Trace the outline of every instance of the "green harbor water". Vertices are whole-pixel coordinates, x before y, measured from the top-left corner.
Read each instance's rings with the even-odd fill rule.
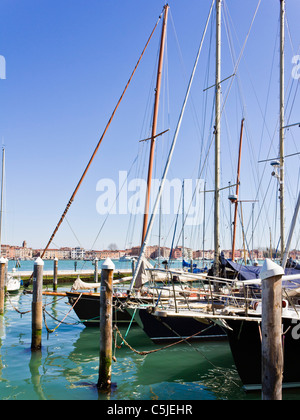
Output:
[[[98,379],[99,361],[99,328],[87,328],[82,325],[73,311],[55,331],[49,334],[44,326],[42,340],[42,352],[31,353],[31,307],[32,295],[19,294],[6,299],[5,315],[0,317],[0,400],[97,400],[101,399],[120,400],[176,401],[185,400],[251,400],[260,399],[260,394],[245,393],[234,365],[229,346],[226,342],[214,342],[188,345],[184,343],[158,352],[145,355],[136,354],[125,345],[114,350],[117,361],[112,365],[112,381],[117,385],[111,395],[99,394],[95,385]],[[46,320],[48,328],[53,330],[59,324],[52,317],[61,321],[70,309],[66,298],[48,296],[43,299],[47,311]],[[126,339],[134,349],[141,351],[153,350],[162,347],[153,344],[138,326],[132,326]],[[300,399],[300,391],[291,391],[285,395],[285,399]],[[127,331],[123,327],[122,334]]]

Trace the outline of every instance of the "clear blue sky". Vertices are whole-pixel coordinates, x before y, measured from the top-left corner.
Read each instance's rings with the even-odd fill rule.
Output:
[[[3,242],[20,245],[25,239],[30,247],[45,247],[90,157],[152,29],[164,5],[165,1],[117,0],[0,0],[0,54],[6,58],[6,80],[0,80],[0,136],[6,147],[6,207]],[[271,168],[256,164],[259,158],[275,157],[279,151],[277,126],[279,105],[278,29],[279,17],[279,0],[262,0],[238,72],[229,94],[222,120],[222,187],[235,182],[240,121],[244,113],[246,120],[241,186],[241,199],[255,199],[260,181],[262,185],[258,200],[262,204],[270,178]],[[105,139],[68,215],[69,226],[65,221],[54,240],[53,247],[81,245],[90,249],[105,218],[96,212],[96,203],[100,193],[96,191],[97,182],[104,177],[118,180],[118,170],[128,171],[138,153],[142,168],[133,170],[133,175],[146,176],[147,144],[141,146],[138,141],[148,136],[151,119],[155,71],[161,26],[159,26]],[[159,131],[170,127],[170,132],[161,139],[157,151],[155,174],[159,176],[169,147],[210,6],[211,0],[170,0],[171,15],[169,20],[166,68],[164,75]],[[188,107],[168,179],[197,178],[203,136],[203,150],[208,149],[213,95],[213,89],[204,96],[203,88],[214,83],[214,62],[215,38],[214,25],[209,27],[192,92],[193,105]],[[222,74],[224,78],[232,74],[234,67],[231,56],[230,43],[237,59],[247,34],[259,0],[226,0],[223,13]],[[291,85],[292,57],[299,52],[300,41],[299,32],[300,0],[287,0],[286,76],[289,99],[288,112],[291,122],[300,122],[298,94],[291,110],[297,83]],[[141,217],[134,222],[127,216],[111,215],[93,248],[102,249],[115,242],[120,248],[140,243]],[[279,229],[275,227],[276,184],[273,179],[258,225],[253,246],[269,246],[269,225],[277,242]],[[299,160],[298,156],[288,159],[287,200],[287,228],[298,192]],[[230,245],[228,190],[222,194],[221,246],[227,249]],[[299,152],[299,128],[287,132],[286,154]],[[194,248],[202,248],[202,226],[192,231],[187,228],[186,243]],[[163,243],[170,247],[173,231],[174,215],[163,217]],[[206,171],[207,189],[213,189],[213,148]],[[244,223],[249,224],[251,205],[244,205]],[[206,248],[212,248],[212,228],[207,229]],[[223,86],[223,100],[231,83],[226,81]],[[156,244],[158,231],[156,226],[151,242]],[[211,214],[211,199],[207,199],[207,214]],[[240,233],[238,245],[242,245]],[[211,225],[212,217],[206,224]]]

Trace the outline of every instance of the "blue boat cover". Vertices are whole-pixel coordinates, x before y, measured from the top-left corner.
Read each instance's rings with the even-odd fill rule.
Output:
[[[193,273],[202,273],[207,271],[207,267],[205,267],[201,269],[197,268],[197,264],[193,264]],[[183,267],[189,267],[190,269],[189,268],[188,272],[191,272],[191,267],[191,263],[187,263],[184,259],[183,261],[182,264]]]
[[[183,261],[182,263],[183,267],[191,267],[191,263],[189,263],[184,260]],[[197,264],[193,264],[193,268],[196,268],[197,266]]]
[[[237,272],[238,274],[237,278],[242,281],[247,280],[259,279],[262,266],[247,266],[225,259],[223,254],[221,254],[221,263],[224,268],[230,268]],[[300,286],[300,265],[295,263],[291,264],[290,260],[288,266],[285,270],[285,275],[299,275],[299,280],[297,279],[293,280],[293,282],[289,281],[287,282],[283,282],[283,286],[291,288],[296,288]]]

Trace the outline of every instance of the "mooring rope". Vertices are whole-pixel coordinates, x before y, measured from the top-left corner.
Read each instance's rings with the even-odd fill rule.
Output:
[[[82,293],[81,293],[76,300],[74,304],[67,313],[61,321],[56,320],[60,323],[53,329],[49,329],[46,320],[45,313],[46,313],[54,319],[56,319],[46,311],[45,306],[43,308],[43,316],[46,329],[48,333],[49,334],[54,332],[58,329],[60,325],[64,323],[65,318],[66,319],[69,314],[73,309],[81,297],[82,295]],[[70,325],[69,323],[68,325]],[[77,323],[78,325],[78,322]]]
[[[127,347],[128,347],[135,353],[139,355],[145,355],[158,352],[159,351],[172,347],[190,339],[196,336],[202,332],[200,331],[187,338],[183,338],[180,340],[174,343],[172,343],[168,345],[161,348],[147,351],[139,351],[133,348],[125,339],[122,335],[117,326],[115,325],[113,328],[113,330],[117,332],[121,339]],[[121,348],[121,346],[118,346],[115,342],[115,344],[117,348]]]
[[[17,308],[14,306],[10,297],[10,294],[8,293],[6,293],[6,297],[8,298],[9,302],[13,309],[21,315],[21,316],[31,312],[31,309],[27,311],[22,312]]]

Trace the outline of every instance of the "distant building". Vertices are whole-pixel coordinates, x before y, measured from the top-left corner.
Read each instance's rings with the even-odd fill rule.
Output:
[[[28,248],[27,246],[27,242],[23,240],[22,247],[16,246],[2,245],[1,248],[1,255],[9,259],[20,259],[25,260],[32,259],[33,255],[33,251],[32,248]]]
[[[58,250],[57,258],[62,260],[65,259],[71,259],[71,248],[67,247],[63,247]]]
[[[178,246],[172,251],[172,258],[177,259],[182,259],[182,256],[184,252],[184,259],[189,261],[189,260],[193,259],[193,250],[190,248]]]
[[[137,246],[124,250],[90,250],[86,251],[84,248],[78,247],[72,248],[68,247],[64,247],[57,249],[48,249],[44,254],[43,259],[48,260],[52,260],[55,258],[62,260],[72,259],[77,260],[93,260],[96,258],[103,260],[107,258],[118,259],[126,255],[137,257],[140,255],[141,247]],[[36,249],[28,248],[26,240],[24,240],[21,246],[1,245],[1,256],[10,259],[15,259],[26,260],[40,257],[45,249]],[[203,256],[203,250],[194,251],[187,247],[177,246],[172,252],[171,258],[176,259],[182,259],[182,254],[184,249],[184,259],[187,261],[205,258],[207,260],[214,260],[214,250],[205,250]],[[145,257],[149,259],[156,259],[160,256],[165,259],[169,258],[171,249],[163,246],[159,248],[157,244],[145,247]],[[270,256],[270,250],[267,248],[259,248],[252,251],[251,256],[257,259],[262,259]],[[289,253],[289,257],[295,260],[300,260],[300,250],[293,249]],[[244,257],[244,250],[238,249],[235,252],[235,259],[249,258],[248,251]],[[232,249],[223,251],[224,258],[231,258]]]
[[[85,249],[80,247],[76,247],[71,249],[71,259],[78,260],[83,260],[85,257]]]
[[[157,249],[151,254],[151,258],[154,259],[159,257],[160,256],[162,258],[169,258],[170,254],[170,248],[164,247],[157,247]]]
[[[8,259],[13,259],[14,257],[14,253],[12,252],[12,248],[11,246],[2,244],[1,247],[1,256]]]

